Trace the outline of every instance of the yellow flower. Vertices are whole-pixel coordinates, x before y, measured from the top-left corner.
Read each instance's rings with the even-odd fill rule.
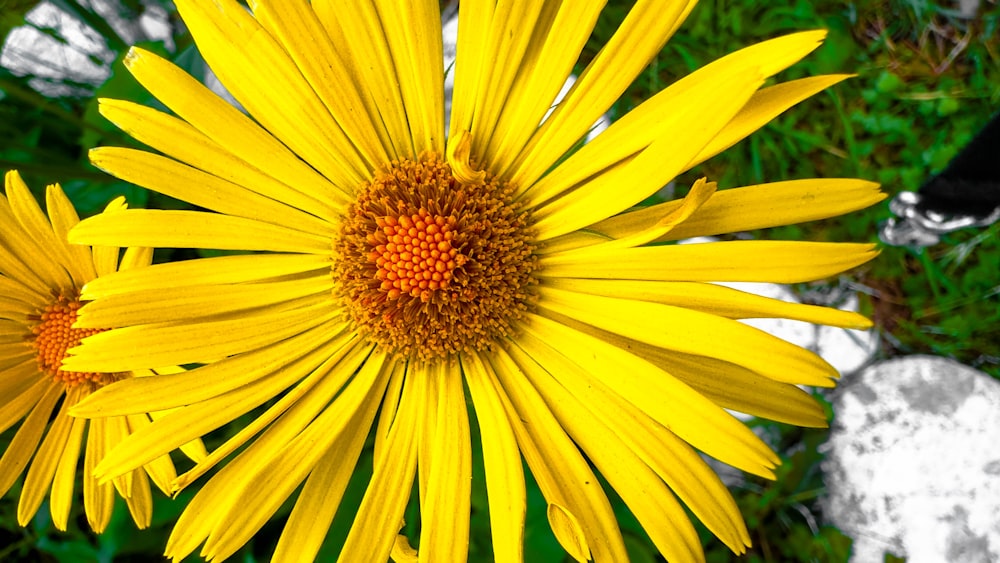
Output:
[[[676,246],[662,242],[832,217],[881,200],[876,185],[860,180],[802,180],[718,191],[712,182],[698,181],[684,200],[631,210],[681,172],[725,149],[795,103],[845,78],[841,75],[806,78],[762,88],[764,81],[819,46],[824,32],[795,33],[742,50],[686,77],[631,111],[577,152],[570,151],[661,48],[693,6],[693,2],[640,1],[549,117],[545,118],[595,24],[603,2],[462,2],[450,131],[444,132],[441,29],[437,2],[363,2],[346,9],[331,0],[257,1],[249,13],[234,0],[177,0],[178,8],[206,60],[250,116],[232,107],[168,61],[136,47],[125,60],[129,69],[174,115],[119,100],[101,100],[102,115],[164,155],[122,148],[97,148],[91,161],[115,176],[212,211],[136,210],[86,220],[70,234],[74,242],[252,251],[128,271],[87,285],[78,327],[116,327],[90,338],[65,361],[67,368],[112,371],[191,363],[206,364],[187,373],[123,381],[74,407],[74,415],[97,417],[177,407],[175,412],[125,440],[95,470],[106,480],[261,406],[256,419],[174,484],[182,489],[238,448],[242,452],[205,483],[177,523],[166,550],[176,560],[198,549],[211,561],[231,556],[301,486],[274,559],[309,561],[320,547],[368,436],[374,437],[374,470],[345,544],[343,559],[381,561],[414,556],[399,530],[415,479],[420,493],[420,559],[454,561],[467,558],[472,470],[470,409],[480,432],[496,561],[522,560],[525,506],[523,458],[548,501],[549,523],[562,545],[577,560],[625,561],[624,541],[597,471],[627,504],[662,554],[671,561],[702,560],[701,545],[682,503],[731,549],[742,553],[750,538],[733,499],[698,451],[754,474],[772,478],[777,456],[724,408],[806,426],[824,426],[823,411],[797,385],[832,386],[837,372],[818,356],[738,322],[742,318],[779,317],[853,328],[870,326],[861,315],[758,297],[707,282],[737,280],[787,283],[821,279],[873,258],[872,245],[747,240]]]
[[[49,489],[52,520],[57,528],[65,531],[73,499],[81,448],[85,440],[83,486],[85,513],[92,529],[102,533],[111,517],[115,488],[125,500],[136,524],[142,529],[149,525],[153,503],[146,473],[166,493],[177,472],[168,456],[159,454],[143,463],[143,469],[128,472],[108,483],[99,484],[91,472],[101,458],[127,435],[150,425],[150,416],[140,413],[88,421],[68,416],[68,410],[88,395],[114,381],[153,373],[149,371],[107,373],[66,371],[59,367],[67,349],[78,345],[82,338],[100,332],[101,328],[73,329],[81,303],[79,288],[96,277],[150,263],[152,252],[149,248],[128,248],[119,267],[119,247],[73,247],[66,242],[66,234],[80,219],[58,184],[47,186],[48,219],[16,171],[5,175],[6,198],[0,195],[0,432],[24,419],[0,460],[0,495],[5,495],[30,463],[21,491],[17,516],[19,524],[25,526],[35,514]],[[111,218],[125,210],[124,199],[118,198],[102,214]],[[195,460],[206,456],[200,441],[185,447]]]

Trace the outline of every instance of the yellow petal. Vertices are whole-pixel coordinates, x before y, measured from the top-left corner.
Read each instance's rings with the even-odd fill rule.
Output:
[[[360,367],[372,349],[370,345],[361,345],[355,340],[349,342],[347,338],[328,345],[323,351],[326,360],[285,393],[263,413],[244,426],[232,437],[216,448],[193,468],[176,479],[173,485],[175,491],[185,488],[223,459],[239,449],[252,438],[260,434],[249,449],[255,452],[256,463],[263,465],[265,456],[262,452],[276,451],[309,425],[354,372]],[[246,473],[256,466],[248,460],[241,468],[240,473]]]
[[[476,131],[488,138],[489,144],[476,153],[483,155],[480,162],[489,162],[492,170],[499,175],[504,175],[507,169],[520,155],[525,145],[553,106],[597,21],[605,2],[598,0],[579,0],[571,3],[547,2],[536,24],[525,52],[531,61],[522,60],[522,64],[509,63],[517,72],[509,91],[503,97],[495,94],[494,104],[504,104],[493,128],[478,127]],[[455,105],[463,95],[456,86]],[[484,60],[511,60],[501,57],[489,56]],[[462,47],[465,51],[467,35],[462,35]],[[487,64],[486,71],[492,66]]]
[[[309,3],[301,0],[273,2],[266,0],[258,0],[251,3],[255,18],[280,42],[318,97],[348,137],[351,143],[365,159],[369,168],[374,169],[391,161],[376,131],[381,125],[377,114],[373,117],[368,115],[357,86],[340,55],[334,46]]]
[[[123,497],[137,528],[141,530],[148,528],[151,522],[152,514],[152,496],[148,480],[141,470],[134,470],[132,473],[132,480],[133,484],[130,495]]]
[[[225,318],[230,314],[244,312],[321,294],[328,298],[333,286],[333,279],[327,275],[274,283],[173,287],[150,290],[142,290],[108,296],[98,301],[90,303],[78,313],[77,328],[111,328],[176,320],[190,321],[197,319],[213,320]]]
[[[488,66],[496,63],[488,55],[487,46],[494,14],[496,8],[495,4],[484,2],[469,2],[458,14],[458,34],[462,47],[455,52],[456,61],[450,72],[454,73],[454,87],[448,136],[449,142],[454,139],[463,131],[470,131],[478,99],[486,94],[479,94],[479,90],[485,82],[481,78],[489,71]]]
[[[284,188],[278,188],[285,195],[276,198],[329,220],[335,218],[340,207],[349,201],[343,186],[337,186],[311,168],[283,144],[249,118],[172,63],[150,52],[134,46],[125,58],[126,67],[139,82],[156,95],[157,99],[182,118],[236,157],[278,181]],[[173,148],[168,153],[182,149]]]
[[[384,126],[383,145],[394,159],[415,157],[414,149],[400,83],[386,36],[387,30],[383,28],[378,9],[372,2],[354,2],[346,10],[342,2],[327,0],[312,1],[313,9],[328,34],[336,52],[341,53],[373,121],[381,123],[378,134]]]
[[[131,246],[182,248],[206,248],[226,250],[250,250],[328,254],[330,242],[328,238],[246,218],[196,211],[135,209],[112,214],[104,214],[88,218],[76,226],[70,233],[70,241],[76,244],[106,245],[114,243]]]
[[[62,265],[68,269],[78,287],[97,276],[90,250],[85,247],[77,245],[69,245],[67,237],[68,231],[80,221],[78,215],[72,204],[58,184],[46,186],[46,203],[55,237],[61,247],[65,248],[66,260]]]
[[[424,150],[432,150],[440,153],[444,147],[444,78],[440,6],[431,2],[398,2],[394,0],[375,0],[375,5],[392,58],[412,141],[417,154]]]
[[[219,79],[248,112],[272,134],[344,192],[348,192],[368,177],[369,173],[363,159],[304,78],[285,49],[236,0],[218,0],[210,4],[187,0],[175,2],[178,11],[195,40],[200,52]]]
[[[764,80],[758,68],[751,68],[710,75],[678,94],[674,103],[687,109],[682,112],[673,112],[664,117],[663,129],[672,132],[656,138],[624,165],[612,167],[582,181],[575,174],[575,169],[565,163],[549,173],[547,185],[543,188],[534,187],[524,195],[530,206],[542,205],[534,211],[536,236],[541,241],[579,229],[635,205],[661,188],[681,172],[687,164],[741,108]]]
[[[554,278],[545,282],[550,286],[565,290],[603,296],[645,301],[688,308],[732,319],[779,318],[853,329],[866,329],[872,326],[871,321],[857,313],[825,307],[788,302],[709,283],[607,279]]]
[[[19,477],[34,453],[45,431],[57,401],[64,394],[64,386],[49,379],[41,379],[26,395],[33,396],[40,392],[38,400],[6,448],[0,461],[0,492],[5,494]],[[44,496],[44,489],[40,494]]]
[[[58,412],[55,416],[29,468],[23,484],[23,489],[17,506],[17,518],[19,525],[26,526],[37,511],[51,485],[60,459],[72,434],[75,419],[67,415],[68,401],[64,401]]]
[[[469,549],[469,527],[471,504],[472,458],[470,431],[462,375],[457,363],[449,363],[434,383],[436,412],[430,412],[427,420],[431,422],[429,435],[421,437],[420,448],[425,449],[429,467],[421,466],[420,472],[426,474],[427,486],[421,500],[421,518],[423,523],[420,535],[419,562],[440,562],[460,561],[467,558]]]
[[[218,522],[205,543],[202,553],[207,559],[224,560],[234,553],[257,532],[309,474],[324,456],[344,457],[356,460],[377,410],[385,380],[382,368],[385,355],[376,355],[368,359],[351,382],[333,402],[305,429],[278,452],[269,463],[254,473],[246,475],[239,487],[245,490],[240,502],[230,507],[228,517]],[[348,467],[338,469],[341,494],[352,472],[353,464],[347,463]],[[333,449],[339,446],[352,446],[349,450]],[[326,510],[331,521],[335,510]],[[266,494],[246,494],[263,490]],[[320,520],[314,523],[322,527],[324,521]],[[307,561],[313,557],[299,558]],[[330,491],[338,498],[336,491]]]
[[[84,431],[87,425],[87,421],[82,419],[72,419],[67,440],[62,451],[58,453],[58,464],[54,473],[50,498],[50,510],[53,522],[57,529],[66,531],[68,519],[74,498],[74,489],[77,473],[77,465],[81,448]],[[85,390],[81,385],[70,389],[65,400],[71,404],[75,402]]]
[[[666,369],[720,406],[752,415],[798,426],[823,428],[827,426],[826,415],[819,403],[808,393],[797,387],[794,382],[787,383],[775,381],[733,363],[705,356],[696,356],[665,350],[629,340],[622,343],[636,354]]]
[[[235,284],[269,280],[321,270],[330,271],[330,257],[308,254],[253,254],[215,257],[153,265],[149,267],[119,272],[93,280],[83,288],[81,299],[89,301],[112,295],[162,288],[164,279],[170,279],[170,287]]]
[[[660,240],[677,240],[686,238],[744,231],[798,223],[837,216],[873,205],[886,197],[875,183],[856,179],[807,179],[772,183],[719,191],[682,224],[678,225]],[[620,238],[634,232],[646,229],[682,204],[678,201],[672,201],[628,212],[592,225],[589,229],[614,238]]]
[[[348,557],[352,554],[364,553],[374,561],[382,561],[388,558],[397,532],[401,529],[403,514],[412,486],[416,469],[417,449],[424,405],[430,392],[428,378],[419,377],[406,377],[399,409],[386,437],[386,447],[376,454],[374,462],[374,472],[342,550]],[[391,414],[383,412],[381,417]]]
[[[635,232],[627,236],[594,244],[581,248],[573,248],[560,253],[560,257],[572,256],[579,258],[593,252],[600,254],[619,249],[630,248],[643,245],[664,236],[674,228],[686,220],[711,198],[716,190],[716,183],[707,181],[703,178],[695,182],[688,194],[681,200],[682,204],[661,218],[656,224],[645,230]],[[550,247],[548,253],[555,253]]]
[[[212,466],[217,460],[210,459],[217,455],[224,457],[244,444],[247,440],[287,410],[289,416],[282,416],[248,447],[219,470],[213,478],[203,484],[178,519],[167,543],[165,554],[172,559],[182,559],[194,551],[201,542],[205,540],[220,521],[224,522],[231,507],[240,501],[241,489],[230,485],[235,482],[241,482],[245,475],[255,474],[271,462],[277,453],[305,428],[328,403],[340,387],[357,369],[371,351],[370,345],[348,349],[349,354],[346,359],[339,353],[327,354],[328,360],[310,374],[264,413],[219,448],[214,450],[209,457],[190,472],[179,477],[175,484],[177,491],[185,486],[184,480],[193,481],[197,476],[189,476]]]
[[[494,164],[485,149],[497,127],[498,120],[507,106],[511,87],[521,66],[534,66],[524,60],[533,35],[534,29],[547,3],[551,9],[554,3],[538,2],[503,2],[496,5],[488,22],[480,59],[473,64],[465,66],[466,59],[458,58],[455,70],[457,75],[471,70],[478,75],[474,92],[455,89],[454,99],[468,95],[473,96],[474,104],[471,123],[467,128],[475,140],[474,160]],[[548,107],[553,99],[541,99],[541,92],[535,92],[535,96],[530,105]],[[467,37],[459,21],[460,50],[465,48],[464,42]],[[464,80],[460,83],[463,88],[468,87],[470,81]],[[538,125],[537,121],[528,125],[529,131]],[[532,52],[529,56],[534,60],[538,53]]]
[[[90,151],[90,161],[98,168],[121,179],[210,210],[273,224],[329,238],[332,233],[332,226],[327,222],[224,179],[175,160],[140,150],[115,147],[100,147]],[[221,161],[233,170],[247,169],[246,165]],[[185,139],[176,143],[187,145]],[[201,147],[192,147],[195,151]]]
[[[688,168],[692,168],[727,149],[763,126],[794,105],[822,90],[850,77],[850,75],[822,75],[783,83],[760,90],[753,95],[744,107],[714,139],[688,164]],[[812,32],[806,32],[785,37],[806,36]]]
[[[557,520],[559,527],[553,529],[564,548],[581,556],[589,555],[595,561],[625,561],[627,557],[620,529],[606,496],[588,463],[557,421],[543,399],[527,380],[521,369],[507,353],[499,348],[491,352],[487,358],[490,363],[495,385],[503,398],[509,421],[516,435],[520,449],[549,505],[556,505],[572,516]],[[585,545],[579,545],[579,534],[572,531],[577,527],[582,529]]]
[[[5,187],[9,201],[0,195],[0,221],[5,227],[0,235],[0,239],[6,247],[3,252],[12,254],[10,259],[0,260],[6,274],[8,265],[19,278],[30,283],[40,278],[45,281],[40,286],[59,289],[68,293],[74,286],[71,278],[61,263],[65,258],[65,249],[57,244],[51,226],[29,190],[17,172],[12,171],[5,174]],[[24,269],[26,264],[32,273],[23,279],[20,275]]]
[[[519,563],[523,560],[526,495],[521,456],[511,427],[496,388],[491,383],[486,367],[477,353],[462,357],[462,366],[473,403],[482,439],[482,449],[489,506],[489,517],[493,541],[494,559],[499,563]]]
[[[9,363],[9,368],[6,362],[0,362],[0,372],[4,375],[0,381],[0,432],[5,431],[24,416],[34,406],[44,393],[46,386],[40,384],[47,378],[39,373],[35,354],[29,353]]]
[[[582,403],[592,413],[579,415],[586,421],[596,416],[600,423],[607,426],[616,440],[624,443],[670,487],[703,523],[737,553],[750,541],[738,507],[721,480],[688,444],[665,426],[657,422],[602,382],[599,373],[593,373],[574,362],[573,358],[557,351],[564,341],[552,339],[551,343],[526,333],[519,338],[518,345]],[[704,425],[702,432],[714,432],[709,425]],[[669,403],[677,403],[671,396]],[[656,397],[662,400],[668,397]]]
[[[100,333],[84,339],[83,344],[69,350],[70,355],[64,359],[63,368],[70,371],[87,371],[114,372],[153,368],[163,366],[213,362],[229,356],[269,346],[340,316],[341,312],[330,305],[325,298],[295,309],[261,314],[250,317],[167,326],[147,325],[128,327]]]
[[[40,283],[32,285],[22,283],[18,276],[11,275],[4,262],[2,257],[0,257],[0,267],[5,275],[0,278],[0,294],[16,300],[41,308],[50,303],[51,297],[50,293],[38,291],[44,286]]]
[[[387,377],[383,376],[380,384],[372,386],[374,400],[359,410],[351,423],[322,457],[310,474],[288,519],[272,558],[274,562],[287,561],[291,563],[315,559],[317,553],[329,533],[329,528],[334,516],[340,505],[346,488],[354,472],[361,451],[369,432]],[[287,467],[282,459],[278,466]]]
[[[652,303],[574,293],[543,287],[538,290],[540,307],[578,320],[585,323],[653,346],[695,355],[717,358],[741,365],[777,381],[831,387],[838,374],[834,368],[815,354],[764,332],[733,320],[682,308]]]
[[[853,268],[874,258],[877,254],[874,245],[857,243],[826,243],[795,241],[742,240],[691,244],[643,247],[618,250],[571,251],[547,254],[539,262],[542,267],[537,274],[547,278],[579,277],[584,278],[678,281],[729,281],[794,283],[819,280]]]
[[[704,560],[698,535],[683,509],[661,479],[613,432],[576,398],[556,381],[537,361],[531,353],[522,350],[517,346],[510,346],[510,354],[523,370],[565,430],[582,449],[634,514],[664,557],[671,561],[699,562]]]
[[[661,49],[697,2],[690,0],[665,3],[655,0],[637,1],[616,32],[582,73],[570,91],[532,137],[522,152],[522,156],[510,172],[512,183],[523,188],[529,187],[575,144],[579,141]]]
[[[97,533],[102,533],[108,525],[114,505],[114,487],[109,483],[100,484],[93,472],[97,464],[104,456],[107,450],[106,443],[106,419],[94,419],[89,422],[88,432],[82,479],[85,511],[88,522],[92,529]]]
[[[530,326],[526,328],[538,341],[527,340],[525,346],[544,340],[566,355],[572,354],[574,362],[613,391],[684,440],[705,453],[729,464],[761,476],[770,477],[778,458],[753,432],[717,405],[659,367],[616,346],[542,317],[532,317]],[[545,354],[546,350],[536,346],[537,354]],[[588,353],[575,353],[584,350]]]
[[[547,517],[550,527],[560,544],[577,562],[585,563],[591,560],[591,554],[588,546],[583,528],[573,514],[564,507],[555,503],[549,503],[547,507]]]
[[[542,179],[529,190],[533,193],[539,192],[531,201],[552,197],[551,185],[558,176],[568,176],[563,182],[571,183],[579,182],[642,150],[657,139],[667,135],[686,136],[686,131],[674,129],[669,117],[677,112],[677,107],[686,107],[677,97],[708,77],[723,76],[744,69],[759,68],[762,77],[770,76],[794,63],[819,46],[826,32],[821,30],[791,34],[747,47],[715,61],[682,78],[624,115],[599,135],[566,160],[565,170]],[[787,108],[822,88],[810,89],[816,83],[810,82],[798,85],[807,87],[799,89],[767,89],[754,94],[740,111],[698,155],[684,165],[678,173],[725,149],[766,123]],[[825,81],[825,87],[838,80]]]

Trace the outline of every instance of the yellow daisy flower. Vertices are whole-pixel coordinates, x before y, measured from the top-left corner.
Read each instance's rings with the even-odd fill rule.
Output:
[[[772,241],[731,241],[677,246],[666,241],[822,219],[865,207],[882,199],[876,185],[860,180],[801,180],[718,191],[712,182],[698,181],[684,200],[631,209],[678,175],[728,147],[792,105],[846,77],[820,76],[763,87],[765,80],[814,50],[825,36],[821,30],[788,35],[741,50],[683,78],[624,116],[579,150],[572,150],[676,30],[695,2],[640,1],[547,118],[597,19],[603,2],[462,2],[450,128],[445,135],[441,26],[437,2],[359,2],[346,9],[331,0],[254,1],[250,13],[234,0],[177,0],[178,9],[206,60],[248,114],[232,107],[170,62],[136,47],[125,60],[130,71],[172,114],[118,100],[101,100],[102,115],[164,155],[123,148],[100,148],[91,153],[94,164],[121,178],[211,211],[136,210],[86,220],[71,232],[73,242],[251,251],[127,271],[87,284],[78,327],[116,327],[90,338],[65,361],[66,369],[122,370],[198,362],[205,365],[182,374],[123,381],[79,403],[71,413],[91,418],[178,407],[175,412],[123,441],[95,470],[104,480],[262,406],[257,418],[174,484],[182,489],[238,448],[240,453],[204,484],[175,526],[166,554],[178,560],[197,550],[213,561],[239,550],[300,485],[301,490],[276,549],[275,560],[308,561],[318,552],[369,434],[374,442],[374,469],[342,552],[345,560],[414,557],[414,551],[399,533],[415,479],[419,490],[419,559],[453,561],[467,558],[472,470],[470,410],[481,435],[495,559],[522,560],[525,506],[524,460],[547,500],[549,524],[561,544],[577,560],[627,560],[625,545],[599,474],[627,504],[662,554],[671,561],[703,560],[698,537],[683,505],[735,552],[744,552],[750,538],[733,499],[698,451],[756,475],[772,478],[777,456],[725,408],[805,426],[824,426],[823,412],[798,385],[833,386],[837,371],[816,355],[737,321],[744,318],[779,317],[852,328],[870,326],[857,314],[754,296],[708,282],[733,280],[790,283],[826,278],[874,257],[873,245]]]
[[[104,246],[90,248],[68,245],[65,235],[80,219],[59,185],[49,185],[45,194],[50,217],[46,217],[18,173],[9,171],[5,176],[6,197],[0,194],[0,432],[23,420],[0,459],[0,496],[7,493],[27,467],[17,510],[17,520],[22,527],[32,519],[50,489],[51,518],[58,529],[65,531],[73,499],[81,448],[84,444],[83,494],[86,517],[92,529],[100,534],[107,526],[112,512],[115,489],[123,497],[137,526],[144,529],[151,521],[152,499],[147,473],[165,493],[176,476],[174,465],[164,451],[145,461],[139,469],[124,473],[109,483],[99,483],[91,472],[105,453],[130,434],[152,424],[145,412],[88,421],[67,415],[69,408],[110,382],[154,373],[148,371],[110,373],[69,371],[59,368],[67,350],[78,345],[82,338],[100,332],[101,328],[72,328],[81,305],[80,288],[89,281],[115,271],[148,265],[153,255],[150,248],[129,248],[119,264],[119,247]],[[125,210],[124,198],[118,198],[105,209],[103,216],[113,217]],[[199,440],[184,447],[194,460],[207,455]]]

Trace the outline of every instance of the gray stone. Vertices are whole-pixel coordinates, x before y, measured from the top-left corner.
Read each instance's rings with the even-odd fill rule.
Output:
[[[835,417],[823,465],[828,491],[823,508],[826,519],[854,540],[853,563],[882,562],[885,552],[907,557],[908,563],[995,563],[1000,561],[1000,437],[1000,382],[988,375],[948,359],[926,356],[913,356],[879,363],[847,379],[832,396]]]

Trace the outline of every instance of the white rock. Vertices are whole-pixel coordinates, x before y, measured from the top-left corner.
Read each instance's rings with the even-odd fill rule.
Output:
[[[853,563],[882,562],[885,552],[907,557],[908,563],[987,563],[1000,561],[1000,422],[1000,382],[983,373],[944,358],[915,356],[879,363],[850,378],[832,397],[835,416],[823,469],[829,491],[823,510],[827,519],[854,540]]]

